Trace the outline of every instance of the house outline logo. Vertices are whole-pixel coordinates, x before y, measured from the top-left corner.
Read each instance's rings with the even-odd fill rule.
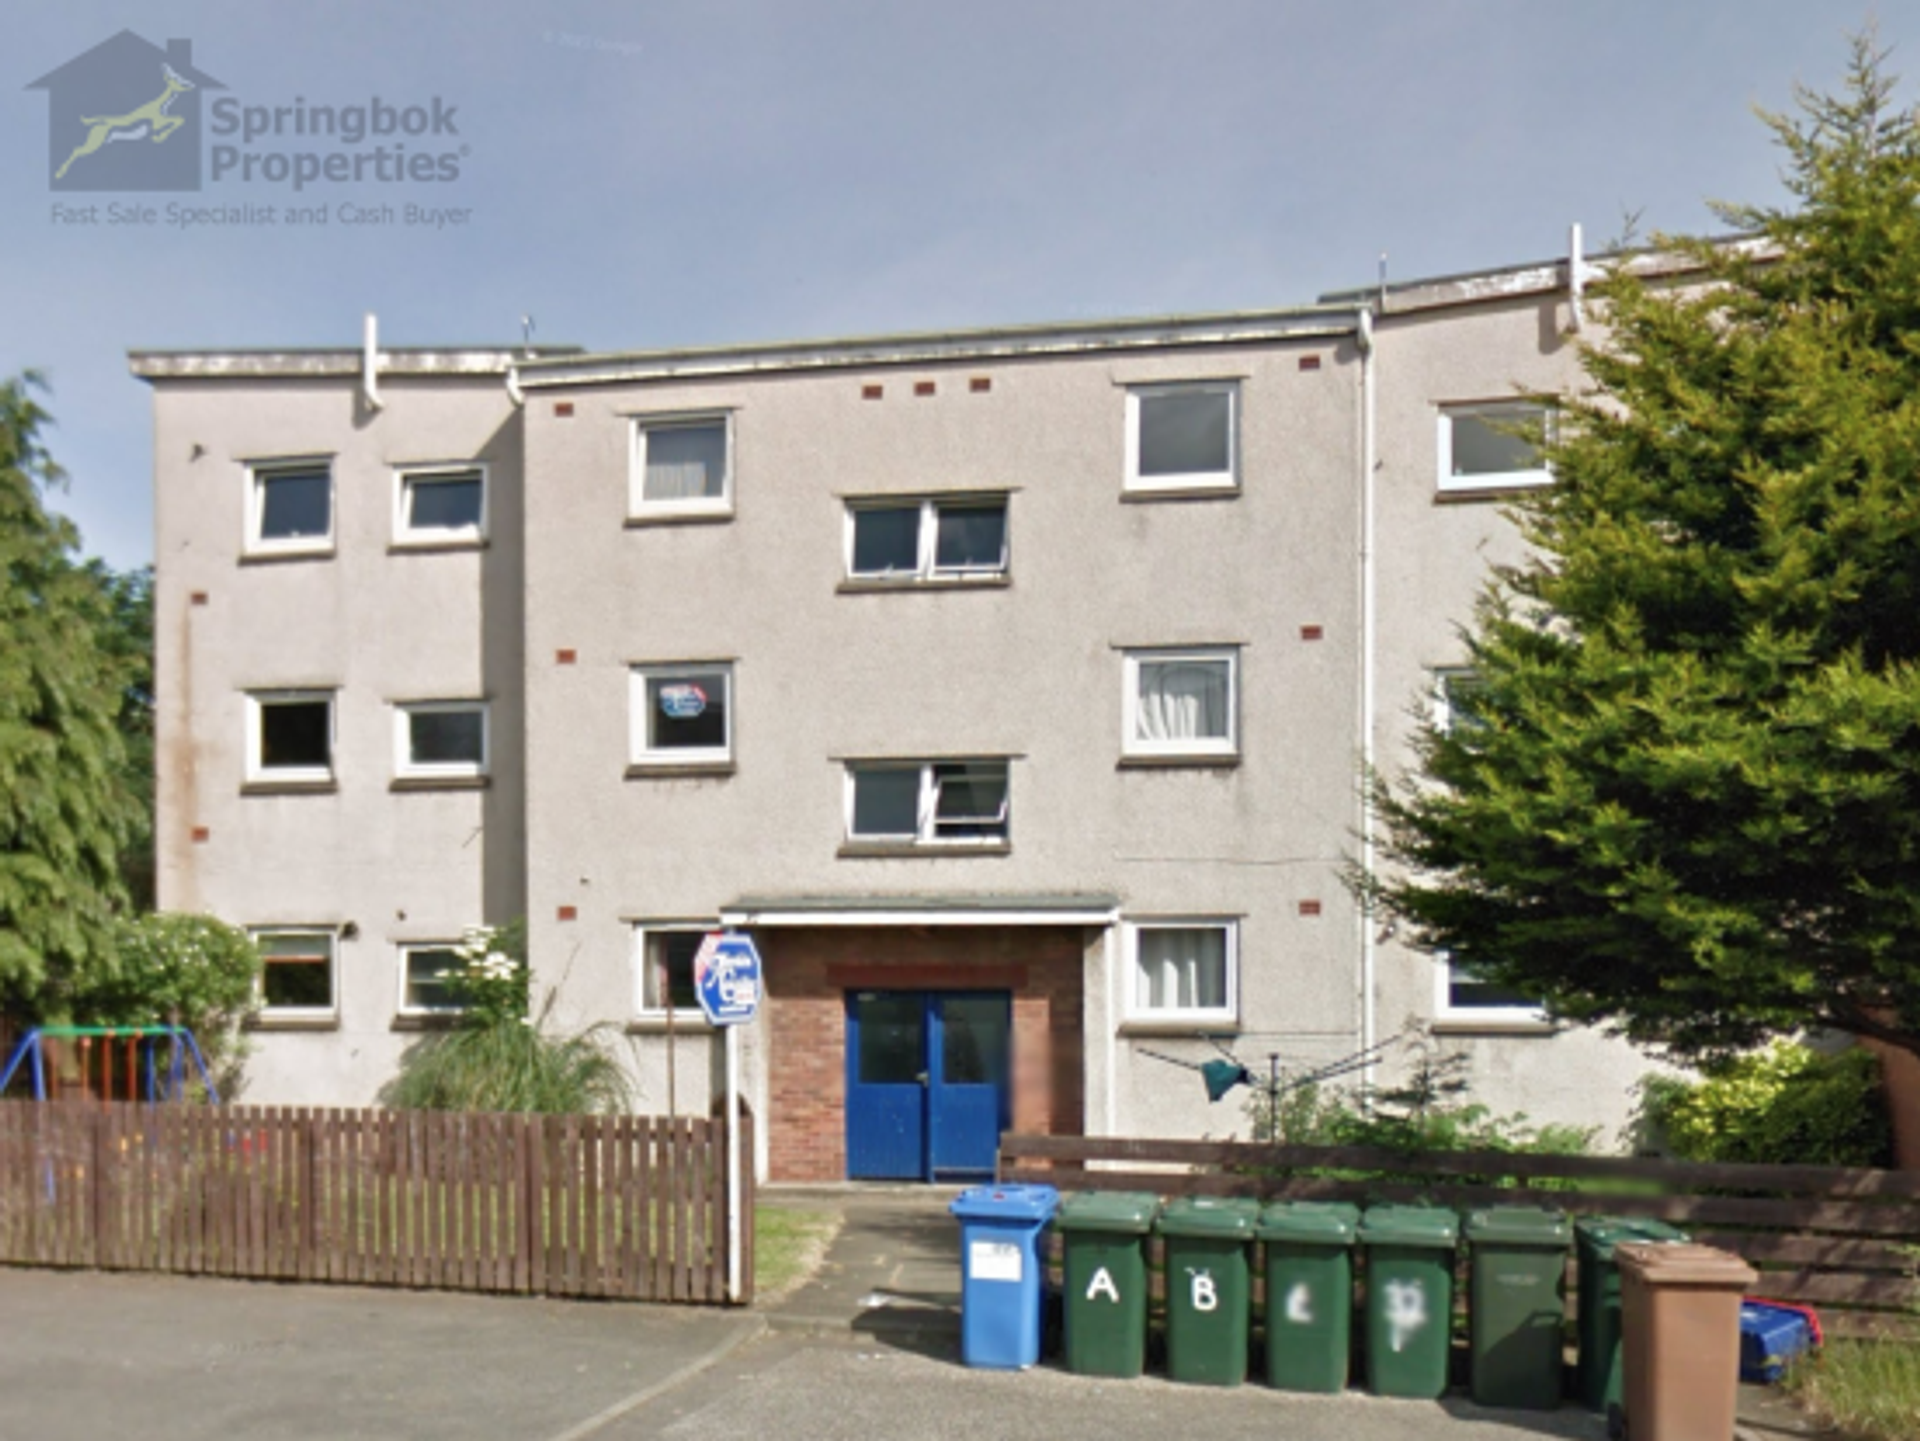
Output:
[[[226,89],[222,82],[193,66],[191,40],[169,39],[163,48],[125,29],[24,87],[48,92],[48,188],[58,192],[151,191],[198,191],[202,186],[202,98],[204,91]]]

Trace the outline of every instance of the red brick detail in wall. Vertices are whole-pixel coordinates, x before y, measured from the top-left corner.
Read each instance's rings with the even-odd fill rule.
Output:
[[[769,1022],[769,1172],[774,1181],[837,1181],[845,1178],[845,992],[849,989],[1012,990],[1012,1125],[1024,1133],[1082,1135],[1084,1094],[1083,992],[1084,931],[1073,927],[945,927],[875,927],[805,928],[761,933]]]

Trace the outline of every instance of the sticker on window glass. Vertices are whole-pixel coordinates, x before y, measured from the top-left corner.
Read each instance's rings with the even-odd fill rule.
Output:
[[[706,692],[697,685],[689,683],[679,683],[662,686],[659,691],[659,703],[663,714],[672,719],[693,719],[703,714],[707,704]]]
[[[1023,1275],[1022,1250],[1019,1244],[976,1240],[970,1243],[969,1268],[972,1279],[979,1281],[995,1281],[1020,1282]]]

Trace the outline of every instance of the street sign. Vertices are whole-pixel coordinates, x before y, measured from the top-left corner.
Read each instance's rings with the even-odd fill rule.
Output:
[[[761,991],[761,961],[751,938],[739,932],[711,933],[703,941],[693,963],[693,979],[699,1003],[708,1020],[715,1026],[732,1026],[753,1021],[757,1013]]]

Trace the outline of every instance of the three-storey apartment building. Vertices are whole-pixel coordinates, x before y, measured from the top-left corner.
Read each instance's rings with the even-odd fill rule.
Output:
[[[1298,1075],[1424,1025],[1471,1055],[1477,1097],[1499,1110],[1608,1126],[1624,1118],[1639,1056],[1403,946],[1364,918],[1341,877],[1370,858],[1361,774],[1405,766],[1413,719],[1466,693],[1459,631],[1490,563],[1519,553],[1498,500],[1549,479],[1509,424],[1527,417],[1517,394],[1575,383],[1565,266],[1552,264],[1394,288],[1280,311],[617,354],[439,350],[136,354],[156,392],[161,900],[253,927],[268,955],[250,1093],[262,1101],[367,1103],[447,1000],[437,977],[465,926],[525,915],[547,1025],[617,1024],[644,1109],[707,1110],[719,1051],[692,1002],[690,965],[701,936],[722,925],[752,931],[766,963],[767,1004],[743,1046],[765,1173],[775,1179],[948,1175],[987,1170],[1001,1129],[1146,1135],[1244,1132],[1241,1101],[1210,1102],[1190,1066],[1223,1053]]]

